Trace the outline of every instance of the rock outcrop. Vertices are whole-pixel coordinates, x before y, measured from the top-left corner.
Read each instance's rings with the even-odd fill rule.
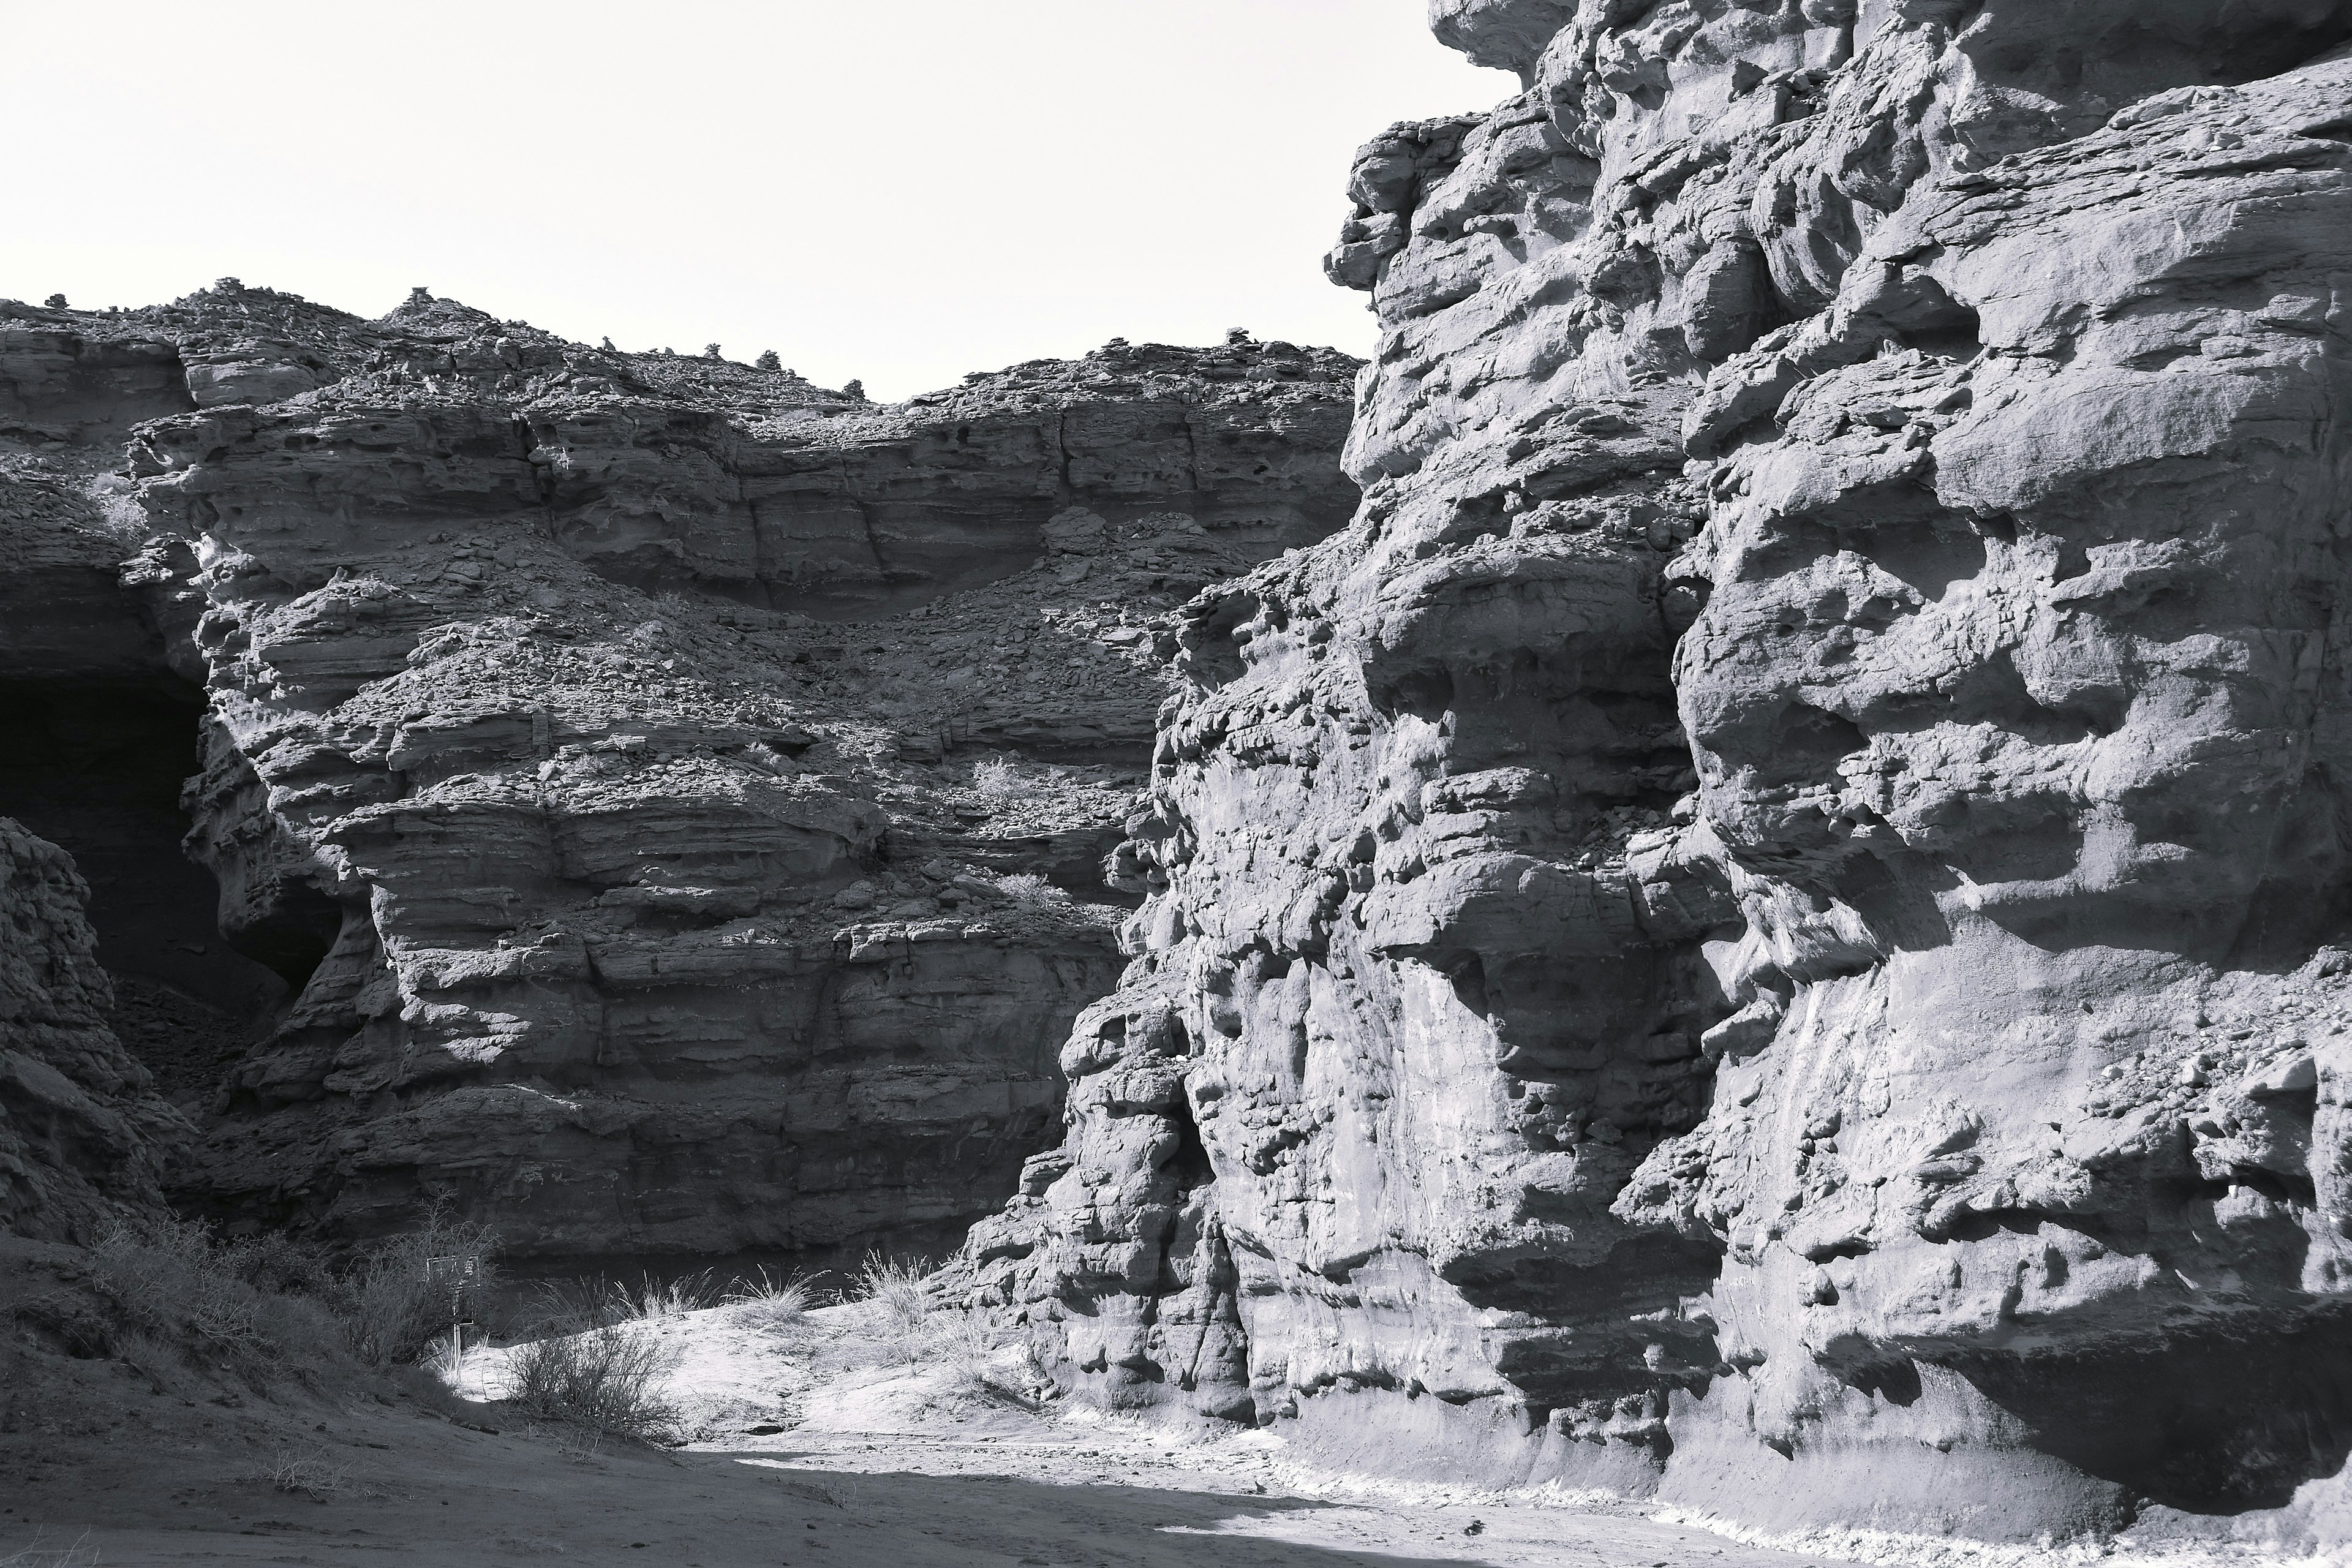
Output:
[[[1192,601],[1165,647],[1184,679],[1118,866],[1145,902],[1124,929],[1131,966],[1065,1047],[1069,1131],[964,1255],[973,1298],[1022,1314],[1066,1384],[1110,1403],[1275,1421],[1358,1463],[1614,1487],[1772,1526],[1840,1521],[2011,1538],[2287,1506],[2259,1528],[2298,1530],[2352,1447],[2352,909],[2347,280],[2352,274],[2352,10],[2336,4],[1440,0],[1439,37],[1525,85],[1491,113],[1393,127],[1360,153],[1332,279],[1370,291],[1383,329],[1346,455],[1365,500],[1347,531]]]
[[[1168,612],[1202,586],[1338,526],[1356,499],[1337,464],[1356,363],[1328,351],[1236,340],[1210,351],[1114,343],[1079,362],[1034,362],[890,408],[719,359],[593,350],[424,293],[377,322],[229,280],[168,307],[109,315],[9,307],[0,331],[12,552],[33,567],[0,622],[27,653],[5,695],[37,739],[0,768],[1,802],[103,859],[183,827],[205,905],[94,871],[101,955],[145,1001],[121,1028],[204,1121],[203,1142],[171,1175],[178,1201],[228,1221],[350,1240],[397,1227],[436,1198],[496,1225],[519,1267],[945,1247],[1011,1191],[1022,1159],[1052,1138],[1062,1094],[1054,1046],[1118,972],[1110,931],[1129,900],[1100,879],[1142,774],[1167,675],[1150,653]]]
[[[65,851],[0,816],[0,1234],[76,1242],[94,1240],[112,1219],[163,1212],[158,1167],[194,1131],[152,1092],[152,1079],[110,1030],[110,980],[95,957],[95,940],[82,910],[88,890]]]

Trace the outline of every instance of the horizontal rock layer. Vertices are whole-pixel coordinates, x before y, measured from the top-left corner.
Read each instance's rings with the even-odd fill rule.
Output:
[[[227,279],[171,307],[105,315],[9,307],[0,328],[0,420],[10,420],[8,542],[32,599],[0,617],[24,655],[5,692],[33,744],[0,769],[0,799],[121,860],[175,825],[218,901],[192,930],[187,900],[110,863],[95,914],[135,1015],[120,1025],[204,1119],[204,1142],[172,1174],[178,1199],[228,1220],[351,1240],[398,1227],[438,1199],[497,1226],[518,1266],[950,1247],[1053,1133],[1063,1089],[1054,1052],[1073,1015],[1112,984],[1119,906],[1098,868],[1129,807],[1167,678],[1151,656],[1165,614],[1200,586],[1336,526],[1355,499],[1337,463],[1355,363],[1328,351],[1236,341],[1210,351],[1115,343],[1080,362],[1035,362],[892,408],[730,362],[593,350],[424,294],[374,323]]]
[[[2352,958],[2347,956],[2347,279],[2352,277],[2352,13],[2340,5],[1443,1],[1439,37],[1526,84],[1491,113],[1396,126],[1359,154],[1333,279],[1370,291],[1383,330],[1346,453],[1365,500],[1347,531],[1186,606],[1148,807],[1129,824],[1128,974],[1074,1029],[1067,1135],[964,1256],[972,1296],[1022,1313],[1066,1384],[1111,1403],[1284,1420],[1349,1462],[1620,1488],[1770,1525],[1842,1521],[2011,1537],[2288,1506],[2245,1529],[2315,1529],[2309,1491],[2352,1450],[2352,1361],[2346,1357]]]

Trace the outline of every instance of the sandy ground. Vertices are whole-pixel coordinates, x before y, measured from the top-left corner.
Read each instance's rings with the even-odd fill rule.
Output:
[[[1642,1504],[1534,1491],[1497,1493],[1328,1475],[1296,1462],[1275,1432],[1205,1436],[1021,1398],[1012,1352],[990,1361],[1011,1393],[974,1379],[972,1357],[925,1357],[922,1364],[857,1365],[850,1309],[814,1314],[813,1329],[784,1335],[726,1308],[633,1328],[669,1342],[680,1359],[671,1384],[692,1438],[676,1449],[606,1440],[517,1418],[509,1407],[415,1394],[348,1400],[195,1398],[111,1361],[0,1363],[0,1374],[52,1378],[38,1408],[0,1384],[0,1564],[251,1563],[476,1564],[526,1561],[706,1565],[828,1564],[833,1568],[1317,1568],[1320,1565],[1477,1564],[1489,1568],[1753,1568],[1828,1561],[1662,1519]],[[2096,1547],[2059,1553],[1850,1550],[1836,1555],[1977,1568],[2101,1559]],[[499,1391],[502,1352],[471,1355],[457,1383],[478,1401]],[[311,1461],[314,1490],[282,1490],[271,1473],[294,1459]]]
[[[1272,1458],[1242,1452],[1200,1458],[1130,1436],[1075,1433],[1043,1441],[832,1435],[818,1440],[750,1439],[673,1452],[608,1444],[588,1454],[551,1431],[473,1432],[411,1409],[325,1415],[307,1429],[283,1413],[222,1415],[202,1438],[133,1426],[32,1454],[14,1436],[0,1438],[1,1553],[28,1548],[26,1563],[403,1563],[461,1565],[550,1559],[593,1563],[834,1564],[840,1568],[927,1568],[933,1564],[1250,1568],[1319,1564],[1766,1564],[1806,1560],[1646,1520],[1526,1506],[1420,1506],[1312,1500],[1243,1479]],[[322,1500],[277,1490],[267,1471],[287,1451],[341,1468],[341,1484]]]

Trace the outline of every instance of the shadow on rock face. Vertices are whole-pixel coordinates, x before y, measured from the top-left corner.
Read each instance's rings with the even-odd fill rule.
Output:
[[[182,783],[199,767],[202,693],[158,668],[140,677],[0,681],[0,731],[11,738],[0,763],[0,809],[71,852],[91,891],[89,916],[100,940],[100,959],[110,974],[152,992],[160,1005],[167,993],[239,1046],[268,1026],[271,1012],[299,987],[327,944],[299,941],[257,951],[223,942],[218,928],[219,887],[207,869],[185,859],[180,847],[191,819],[181,800]],[[175,1042],[135,1028],[125,1037],[170,1078]],[[171,1087],[212,1087],[173,1080]]]
[[[2197,1513],[2230,1514],[2284,1506],[2305,1481],[2337,1475],[2352,1454],[2352,1312],[2336,1312],[2290,1331],[2257,1334],[2225,1330],[2168,1340],[2158,1346],[1949,1363],[1989,1398],[2026,1425],[2035,1446],[2096,1477],[2122,1484],[2150,1502]]]

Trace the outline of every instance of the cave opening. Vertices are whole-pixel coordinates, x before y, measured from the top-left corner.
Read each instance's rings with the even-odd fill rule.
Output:
[[[117,998],[111,1024],[127,1048],[155,1074],[161,1091],[184,1100],[205,1097],[253,1040],[268,1030],[295,989],[280,973],[232,949],[218,932],[218,888],[210,873],[186,858],[180,844],[191,823],[180,799],[184,782],[199,771],[204,693],[192,682],[161,672],[97,678],[0,680],[0,731],[11,739],[0,754],[0,811],[71,853],[90,889],[88,913]]]

